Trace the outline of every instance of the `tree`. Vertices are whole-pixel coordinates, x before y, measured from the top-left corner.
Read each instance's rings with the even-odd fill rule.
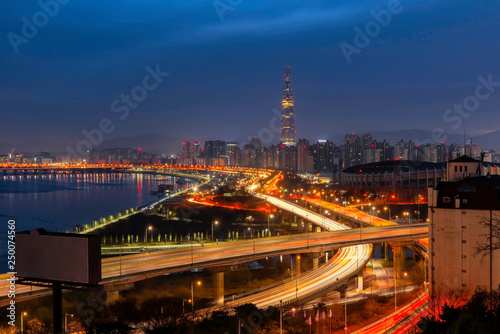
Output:
[[[376,314],[380,313],[380,305],[375,298],[369,297],[366,301],[365,303],[364,310],[367,317],[370,317],[375,315]]]
[[[139,313],[134,299],[121,299],[98,310],[89,317],[79,317],[79,319],[85,326],[88,333],[111,333],[115,334],[122,333],[129,333],[133,328],[132,326],[139,320],[138,315]]]
[[[451,305],[446,303],[440,309],[439,319],[435,316],[422,319],[419,326],[424,334],[439,333],[497,333],[500,326],[500,295],[499,291],[488,292],[484,289],[477,289],[473,296],[465,304],[455,304]]]
[[[31,334],[47,334],[48,332],[47,326],[37,318],[33,318],[27,322],[27,332]]]
[[[9,325],[8,327],[0,327],[0,334],[13,334],[17,333],[17,328]]]
[[[481,255],[483,259],[494,251],[500,249],[500,219],[497,215],[493,215],[490,217],[480,217],[479,224],[487,232],[482,234],[481,233],[482,240],[476,243],[478,244],[474,248],[474,256]]]
[[[254,330],[254,334],[279,334],[280,332],[280,327],[279,322],[275,321],[271,319],[267,319],[263,325],[258,327]],[[289,334],[287,333],[289,332],[284,329],[283,330],[283,334]]]
[[[174,326],[177,318],[181,315],[182,311],[181,307],[178,305],[181,303],[173,304],[171,299],[167,297],[162,297],[158,298],[150,299],[143,302],[138,312],[140,316],[141,328],[145,333],[150,333]]]
[[[235,316],[230,316],[227,312],[221,311],[214,311],[209,319],[206,319],[197,324],[197,329],[194,333],[230,333],[235,331],[238,326],[238,322]]]

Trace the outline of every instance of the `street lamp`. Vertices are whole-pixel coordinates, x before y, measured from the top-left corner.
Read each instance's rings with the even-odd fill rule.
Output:
[[[149,229],[151,231],[152,230],[152,226],[151,225],[147,227],[145,231],[145,246],[149,253],[149,250],[147,244],[147,233]]]
[[[21,333],[24,333],[24,317],[27,316],[27,312],[22,312],[21,315]]]
[[[271,237],[270,224],[270,218],[271,218],[275,217],[271,214],[269,215],[268,216],[268,237]]]
[[[347,332],[347,328],[348,330],[347,323],[347,286],[346,289],[344,293],[345,293],[345,308],[344,306],[345,312],[344,311],[345,318],[345,325],[344,330],[346,334]]]
[[[324,217],[322,217],[323,226],[323,230],[326,231]],[[328,210],[325,210],[325,215],[328,215],[329,214]]]
[[[65,329],[65,333],[68,333],[68,323],[67,318],[69,315],[72,319],[74,315],[73,314],[65,313],[64,321],[65,323],[64,327]]]
[[[394,300],[395,306],[395,312],[397,309],[397,277],[395,267],[394,270],[394,296],[395,302]]]
[[[298,286],[298,275],[296,275],[296,300],[298,300],[298,289],[299,291]]]
[[[390,221],[392,217],[391,216],[391,208],[389,207],[384,207],[384,211],[387,211],[388,210],[389,215],[389,219]]]
[[[183,311],[182,313],[184,316],[185,312],[185,301],[189,302],[187,303],[192,303],[192,299],[187,299],[183,298],[182,301],[182,309]]]
[[[282,305],[282,300],[280,300],[280,334],[284,333],[283,332],[282,319],[283,312]]]
[[[408,222],[410,225],[411,221],[411,212],[404,212],[403,214],[404,216],[408,216]]]
[[[194,283],[195,282],[191,281],[191,301],[192,309],[192,313],[194,313]],[[201,286],[201,281],[197,281],[196,284],[197,286]]]
[[[214,234],[213,230],[214,232],[214,224],[217,225],[220,223],[216,220],[217,221],[212,222],[212,236],[211,240],[212,238],[212,244],[214,241],[214,237],[213,232]]]

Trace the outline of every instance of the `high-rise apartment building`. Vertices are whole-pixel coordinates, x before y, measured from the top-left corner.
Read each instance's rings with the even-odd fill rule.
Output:
[[[352,133],[344,135],[343,146],[343,153],[344,167],[349,167],[361,164],[362,158],[361,141],[359,136]]]
[[[313,146],[314,169],[316,173],[332,172],[334,169],[334,164],[333,157],[334,149],[335,145],[331,142],[327,140],[318,140]]]
[[[309,143],[308,139],[299,139],[297,145],[297,171],[300,173],[312,173],[314,170],[314,160]]]

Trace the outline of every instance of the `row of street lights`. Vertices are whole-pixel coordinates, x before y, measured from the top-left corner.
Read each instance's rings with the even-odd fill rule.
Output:
[[[149,252],[148,244],[148,231],[152,231],[153,227],[150,225],[145,228],[145,247],[148,252]],[[212,222],[211,227],[211,239],[212,243],[215,242],[214,235],[214,226],[219,225],[219,221],[217,220],[216,220]],[[268,226],[267,231],[268,237],[271,237],[270,223],[270,219],[274,218],[274,216],[273,214],[269,214],[268,217]],[[248,228],[249,230],[251,229],[249,228]]]
[[[147,244],[148,233],[148,229],[150,231],[152,231],[153,227],[150,225],[146,227],[145,232],[145,249],[149,251]],[[217,221],[212,222],[212,237],[211,239],[213,243],[214,241],[214,224],[217,225],[219,224],[219,221],[215,220]]]

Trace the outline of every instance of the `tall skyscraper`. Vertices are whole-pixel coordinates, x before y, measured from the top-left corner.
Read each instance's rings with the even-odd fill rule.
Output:
[[[293,96],[291,83],[291,79],[290,66],[285,67],[285,76],[283,97],[282,104],[282,109],[281,128],[280,135],[282,144],[288,146],[295,146],[296,144],[295,116]]]

